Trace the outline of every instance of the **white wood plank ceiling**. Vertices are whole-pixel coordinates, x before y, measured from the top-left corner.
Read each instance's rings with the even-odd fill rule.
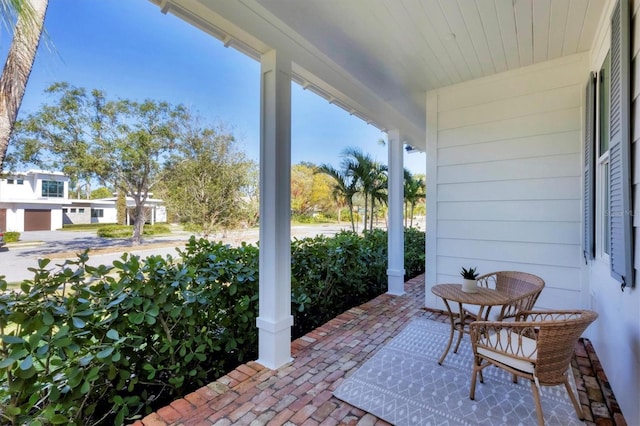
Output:
[[[389,121],[390,109],[410,122],[414,129],[408,132],[419,140],[424,133],[426,92],[433,89],[589,50],[608,0],[229,0],[150,0],[183,17],[231,44],[256,56],[268,48],[282,49],[289,52],[294,62],[309,73],[300,72],[297,80],[313,86],[326,97],[383,128],[395,124]],[[358,99],[363,92],[386,104],[384,108],[371,108],[371,98]],[[425,146],[423,139],[414,142],[418,147]],[[306,55],[314,56],[318,62],[305,59]],[[352,84],[355,88],[341,87],[342,83]],[[194,15],[205,20],[195,22]]]

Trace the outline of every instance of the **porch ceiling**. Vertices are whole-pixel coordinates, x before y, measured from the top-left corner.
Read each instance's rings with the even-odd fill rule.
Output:
[[[150,0],[160,6],[164,12],[171,12],[255,58],[273,48],[290,56],[293,62],[294,80],[345,109],[382,129],[399,128],[404,141],[420,149],[425,149],[425,94],[429,90],[589,50],[607,0],[331,0],[299,1],[275,0]]]

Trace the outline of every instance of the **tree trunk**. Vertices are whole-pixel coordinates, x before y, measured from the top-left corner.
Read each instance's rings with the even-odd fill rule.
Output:
[[[142,234],[145,221],[146,218],[144,206],[144,202],[136,197],[133,198],[136,200],[135,216],[133,228],[132,245],[136,246],[141,244],[142,238]]]
[[[372,194],[371,198],[371,202],[370,221],[370,230],[373,230],[374,218],[374,210],[375,202],[375,198]]]
[[[25,0],[30,4],[32,11],[24,16],[19,16],[14,33],[14,35],[0,81],[0,171],[3,164],[11,134],[33,65],[36,53],[41,36],[48,0]]]
[[[414,210],[415,204],[413,203],[411,203],[411,212],[410,227],[413,227],[413,222]]]
[[[351,200],[350,199],[348,203],[349,209],[349,214],[351,222],[353,232],[355,233],[356,231],[353,212],[353,201]]]
[[[368,215],[368,195],[365,191],[364,202],[364,209],[363,228],[363,232],[366,231],[367,227]]]
[[[408,204],[406,201],[404,204],[404,225],[405,229],[407,227],[408,213]]]

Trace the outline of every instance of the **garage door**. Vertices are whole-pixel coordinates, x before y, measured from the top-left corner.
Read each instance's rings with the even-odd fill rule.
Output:
[[[24,223],[24,231],[51,230],[51,210],[25,210]]]

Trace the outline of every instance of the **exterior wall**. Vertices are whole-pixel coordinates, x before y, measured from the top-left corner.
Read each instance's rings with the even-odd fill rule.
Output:
[[[539,275],[546,281],[546,287],[538,301],[538,308],[567,308],[583,306],[587,298],[582,284],[581,229],[581,134],[583,87],[587,74],[588,56],[580,54],[432,91],[427,96],[427,194],[427,287],[446,282],[461,282],[459,271],[462,266],[477,266],[480,273],[502,270],[519,270]],[[426,305],[445,307],[427,288]]]
[[[640,406],[637,399],[640,394],[640,216],[636,213],[640,211],[640,147],[640,113],[640,29],[637,24],[632,26],[632,132],[632,193],[634,217],[635,251],[634,255],[635,273],[635,288],[628,288],[622,293],[619,283],[610,276],[608,260],[599,255],[588,265],[589,297],[589,307],[599,313],[599,317],[589,329],[588,335],[594,346],[612,387],[627,423],[631,425],[640,423]],[[590,59],[590,69],[594,71],[599,70],[610,45],[610,35],[609,18],[603,24]],[[636,24],[640,14],[640,0],[635,0],[632,8]],[[613,5],[611,4],[607,13],[607,18]]]
[[[58,207],[54,209],[53,207],[51,210],[51,226],[50,230],[54,230],[61,229],[63,226],[63,217],[62,208],[63,207],[59,206]]]
[[[31,170],[25,173],[19,173],[14,176],[9,176],[9,178],[14,180],[14,184],[9,184],[7,179],[0,179],[0,202],[10,202],[40,200],[60,200],[68,198],[68,178],[59,172],[46,172]],[[64,197],[42,197],[42,180],[60,181],[64,183]],[[24,182],[19,185],[16,180],[21,178]]]
[[[9,184],[7,179],[0,180],[0,208],[7,208],[6,223],[6,231],[24,232],[25,220],[24,215],[26,209],[51,210],[51,223],[49,229],[54,230],[62,227],[63,221],[62,203],[68,198],[68,178],[59,172],[46,172],[35,170],[31,170],[25,173],[19,173],[14,176],[8,176],[14,180],[14,184]],[[64,197],[42,197],[42,180],[52,180],[64,183]],[[17,178],[25,180],[21,185],[17,184]]]
[[[154,222],[157,223],[166,223],[167,221],[167,216],[166,207],[164,206],[155,206],[153,212],[154,210],[154,215],[155,217]]]
[[[0,207],[6,208],[6,231],[20,232],[24,232],[25,220],[25,210],[33,209],[40,210],[44,209],[51,211],[51,217],[50,230],[62,229],[63,219],[62,205],[58,204],[24,203],[0,203]]]
[[[29,198],[27,199],[35,199],[34,185],[34,181],[28,177],[20,175],[13,178],[15,183],[9,184],[7,179],[0,179],[0,200],[12,200]],[[23,179],[23,184],[17,184],[17,178]]]
[[[103,217],[96,218],[96,217],[91,218],[93,223],[117,223],[117,211],[116,207],[109,207],[97,206],[93,208],[99,208],[103,209]]]
[[[6,209],[6,231],[17,232],[22,232],[24,229],[24,209],[18,208],[14,206],[7,206]]]
[[[74,206],[64,207],[63,212],[63,224],[91,224],[91,205],[86,205],[78,206],[72,205]]]

